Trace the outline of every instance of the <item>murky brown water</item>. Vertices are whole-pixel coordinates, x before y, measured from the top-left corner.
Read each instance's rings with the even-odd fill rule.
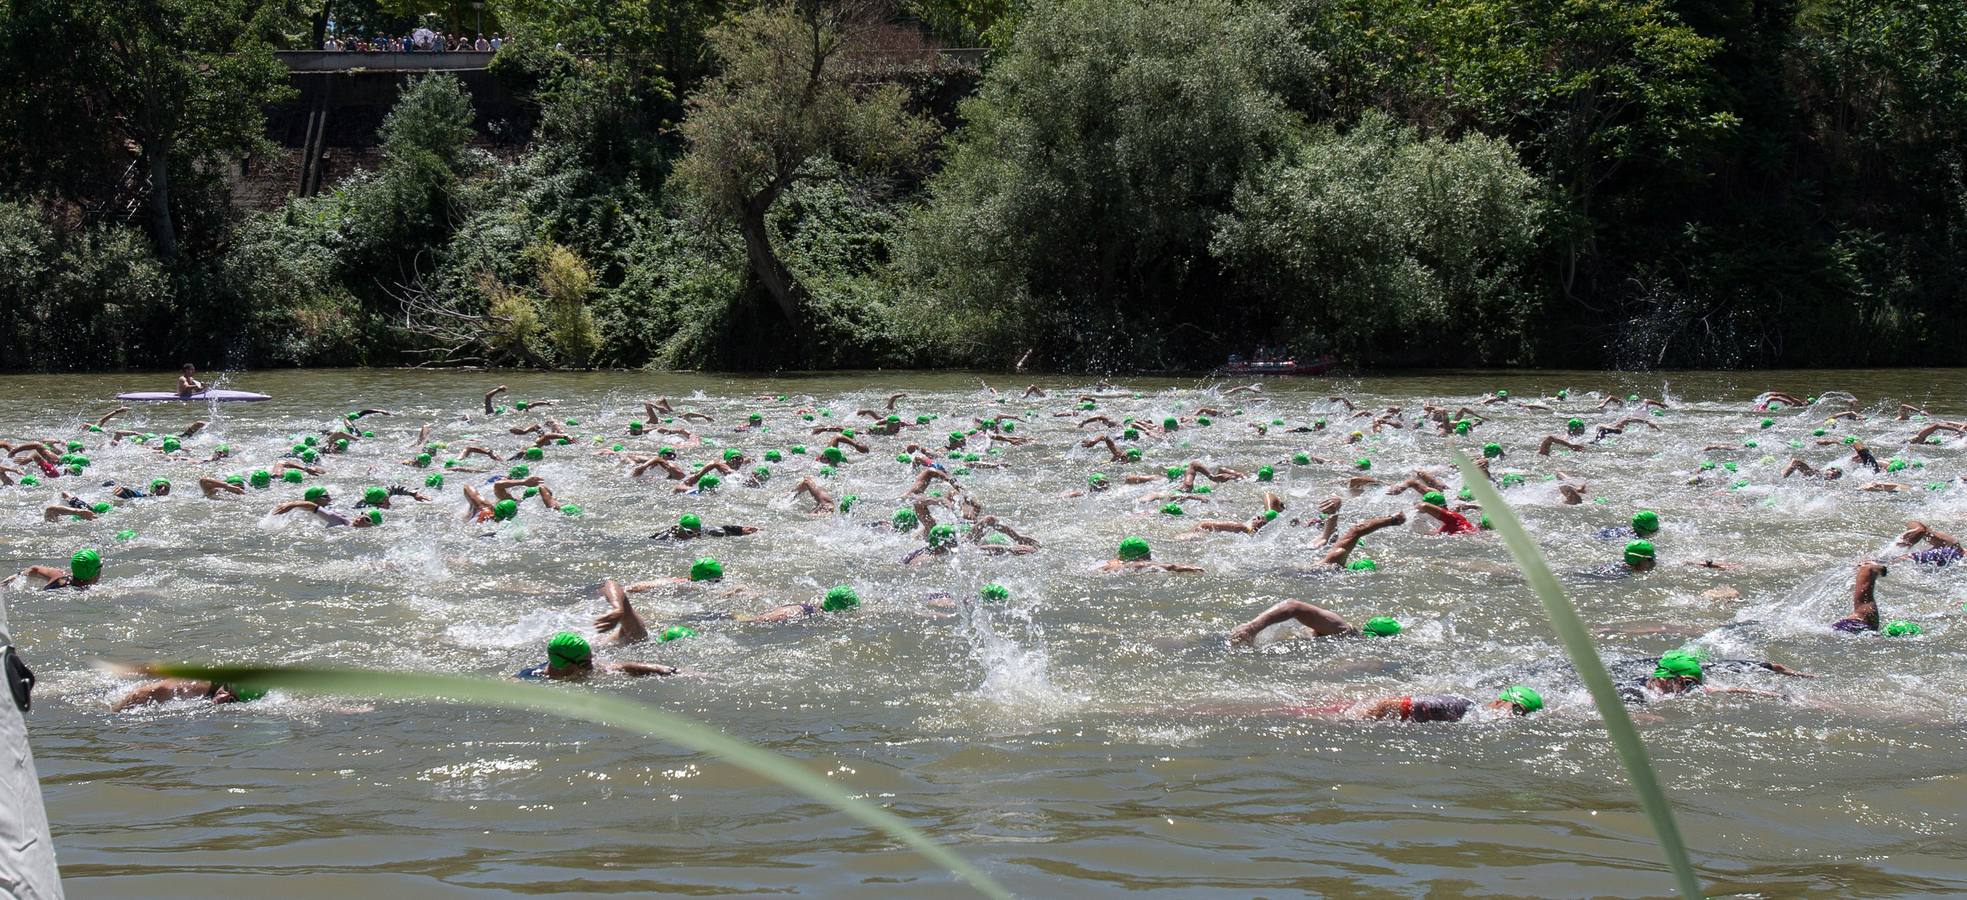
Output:
[[[1967,484],[1927,485],[1966,474],[1959,442],[1907,452],[1907,495],[1774,477],[1792,451],[1817,464],[1844,454],[1803,443],[1824,414],[1785,410],[1765,433],[1747,400],[1763,389],[1853,392],[1873,419],[1854,428],[1887,457],[1913,430],[1880,414],[1904,399],[1967,415],[1961,371],[1619,375],[1527,372],[1269,382],[1262,398],[1218,398],[1202,381],[1128,381],[1144,397],[1100,402],[1102,412],[1156,417],[1214,400],[1244,412],[1145,446],[1147,460],[1130,468],[1078,447],[1059,399],[991,403],[972,374],[881,373],[771,379],[630,374],[506,375],[517,399],[549,399],[586,434],[617,434],[658,393],[719,416],[706,435],[753,451],[813,441],[791,410],[807,395],[843,415],[905,389],[901,412],[953,416],[1034,409],[1033,443],[962,479],[985,507],[1046,544],[1031,558],[960,556],[925,568],[897,564],[915,543],[880,527],[907,477],[888,438],[832,480],[864,500],[854,516],[812,519],[785,494],[815,463],[790,456],[768,487],[685,498],[573,446],[534,466],[588,513],[578,521],[529,511],[501,529],[462,525],[456,479],[440,500],[360,532],[265,513],[302,489],[285,484],[224,503],[197,498],[195,476],[253,469],[350,408],[395,409],[321,481],[349,498],[367,484],[406,480],[417,426],[517,446],[475,412],[486,375],[319,371],[250,373],[226,385],[275,395],[267,404],[140,406],[128,422],[159,433],[214,413],[194,452],[229,441],[239,462],[206,466],[87,436],[90,479],[174,479],[174,497],[132,502],[95,523],[41,523],[53,487],[0,489],[5,565],[58,561],[83,544],[105,547],[106,583],[86,593],[10,591],[14,635],[44,679],[30,724],[66,884],[73,897],[580,895],[613,893],[961,896],[947,876],[842,817],[715,761],[583,723],[425,704],[382,704],[368,711],[278,695],[254,704],[106,712],[123,682],[90,668],[91,659],[312,661],[500,675],[540,661],[544,637],[594,617],[598,580],[673,577],[702,549],[647,540],[683,510],[766,529],[713,547],[747,598],[657,592],[641,602],[652,624],[817,598],[827,585],[851,581],[866,601],[861,611],[784,626],[699,622],[700,638],[603,655],[683,665],[696,676],[593,685],[697,717],[808,764],[944,840],[1023,896],[1646,896],[1672,888],[1585,697],[1498,540],[1387,531],[1367,541],[1378,574],[1307,578],[1301,529],[1180,541],[1148,485],[1066,500],[1089,472],[1148,471],[1193,457],[1249,468],[1271,462],[1293,514],[1332,494],[1342,468],[1285,463],[1299,449],[1345,459],[1339,431],[1258,437],[1247,420],[1337,418],[1331,392],[1371,405],[1573,390],[1566,416],[1592,391],[1670,396],[1662,432],[1548,460],[1530,452],[1563,418],[1516,409],[1477,433],[1512,450],[1502,466],[1528,479],[1509,493],[1561,572],[1613,561],[1619,544],[1593,534],[1647,505],[1664,516],[1661,570],[1639,579],[1573,584],[1608,658],[1654,656],[1694,638],[1724,656],[1775,659],[1824,676],[1812,682],[1723,679],[1787,692],[1787,701],[1708,697],[1647,706],[1641,722],[1713,894],[1888,896],[1967,891],[1961,568],[1895,567],[1879,592],[1886,616],[1923,622],[1920,640],[1839,638],[1822,626],[1848,610],[1851,563],[1886,546],[1908,517],[1961,533]],[[1536,684],[1552,708],[1527,720],[1432,726],[1338,721],[1276,713],[1287,705],[1433,691],[1484,696],[1511,679]],[[169,376],[6,377],[0,435],[73,434],[119,390],[164,389]],[[1395,614],[1410,630],[1395,641],[1283,641],[1260,651],[1225,649],[1222,633],[1282,596],[1318,601],[1354,618]],[[1206,565],[1205,577],[1106,577],[1091,572],[1124,533],[1148,535],[1162,559]],[[1445,462],[1448,441],[1401,430],[1368,445],[1378,474]],[[1012,589],[1010,604],[949,614],[922,601],[938,589],[966,598],[993,580]],[[1706,443],[1764,445],[1732,455],[1740,472],[1690,485]],[[1257,484],[1218,487],[1210,515],[1245,518],[1258,507]],[[1546,473],[1588,481],[1601,504],[1562,507]],[[1371,493],[1346,503],[1348,522],[1411,503]],[[732,435],[727,429],[756,407],[776,430]],[[1711,556],[1748,565],[1722,574],[1677,564]],[[1700,594],[1725,583],[1743,600],[1719,605]]]

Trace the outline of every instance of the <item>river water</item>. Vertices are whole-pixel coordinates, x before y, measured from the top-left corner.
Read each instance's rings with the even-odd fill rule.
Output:
[[[1923,638],[1841,637],[1823,626],[1849,610],[1853,562],[1885,548],[1910,517],[1959,533],[1967,496],[1960,441],[1908,450],[1900,400],[1967,415],[1960,371],[1663,374],[1521,372],[1269,381],[1260,396],[1222,397],[1213,382],[1129,379],[1098,411],[1158,419],[1218,404],[1217,422],[1142,442],[1144,462],[1114,465],[1063,417],[1084,380],[1042,379],[1055,397],[996,403],[972,374],[864,373],[788,378],[645,374],[505,374],[515,399],[556,401],[550,412],[612,442],[657,394],[717,417],[704,436],[752,451],[818,443],[794,410],[810,403],[843,418],[905,390],[898,412],[941,416],[918,436],[940,437],[955,419],[1017,411],[1031,439],[960,479],[985,509],[1044,543],[1032,557],[962,554],[921,567],[898,564],[920,542],[881,527],[907,480],[890,437],[827,481],[863,499],[851,515],[815,519],[787,493],[817,462],[789,455],[768,486],[682,497],[582,445],[555,448],[535,467],[584,517],[552,516],[531,502],[515,523],[467,526],[457,486],[359,532],[267,512],[294,484],[207,502],[194,478],[268,466],[292,441],[366,405],[395,411],[318,480],[342,496],[423,475],[402,465],[426,421],[438,440],[516,448],[518,413],[484,419],[485,373],[248,372],[225,381],[276,399],[224,406],[138,405],[124,426],[162,433],[211,417],[178,460],[78,431],[120,390],[168,389],[171,376],[6,376],[0,434],[79,436],[94,464],[79,485],[171,477],[174,496],[130,502],[93,523],[40,521],[54,486],[0,488],[5,564],[59,563],[81,545],[104,548],[105,580],[89,592],[9,590],[13,635],[43,679],[29,723],[67,890],[76,897],[593,895],[619,893],[963,896],[947,875],[844,817],[714,760],[594,725],[434,704],[272,697],[245,705],[174,704],[111,715],[106,704],[132,682],[94,667],[97,659],[328,663],[499,676],[538,662],[553,631],[591,628],[600,579],[666,579],[713,551],[739,595],[680,589],[638,595],[651,625],[817,599],[833,583],[856,585],[863,608],[778,626],[697,620],[698,638],[601,652],[602,659],[664,661],[691,675],[558,686],[611,692],[684,713],[791,757],[925,829],[1023,896],[1653,896],[1672,886],[1592,709],[1498,538],[1389,529],[1366,541],[1378,572],[1310,576],[1306,528],[1176,539],[1196,517],[1249,518],[1262,501],[1255,481],[1225,483],[1181,520],[1157,513],[1159,483],[1067,499],[1092,471],[1153,473],[1191,458],[1249,469],[1273,463],[1289,519],[1337,492],[1348,465],[1290,465],[1299,449],[1350,462],[1335,393],[1367,406],[1469,403],[1498,388],[1519,399],[1572,391],[1555,413],[1496,406],[1470,440],[1390,428],[1364,445],[1376,475],[1445,464],[1448,449],[1498,442],[1525,483],[1506,491],[1560,573],[1616,561],[1620,544],[1594,535],[1646,506],[1662,514],[1659,570],[1626,580],[1570,582],[1607,658],[1651,657],[1694,640],[1719,656],[1776,660],[1822,676],[1814,681],[1723,674],[1715,683],[1780,690],[1785,700],[1714,695],[1646,705],[1639,720],[1712,894],[1873,896],[1967,892],[1961,569],[1896,565],[1878,590],[1885,618],[1919,620]],[[1836,483],[1775,476],[1791,454],[1822,465],[1846,455],[1809,434],[1837,404],[1775,412],[1766,432],[1749,400],[1768,389],[1851,392],[1868,420],[1836,428],[1908,461],[1906,494],[1861,493],[1868,471]],[[1550,708],[1530,718],[1421,726],[1290,714],[1289,706],[1446,691],[1486,699],[1511,679],[1537,686]],[[1282,640],[1231,651],[1224,632],[1286,596],[1407,624],[1395,640]],[[1674,406],[1656,424],[1579,453],[1537,458],[1534,443],[1573,414],[1598,423],[1597,394],[1663,396]],[[1094,570],[1130,532],[1151,539],[1158,559],[1204,565],[1206,575],[1098,575]],[[648,539],[684,511],[764,529],[757,535],[676,546]],[[924,601],[936,590],[967,598],[989,581],[1009,587],[1008,604],[949,609]],[[1345,522],[1411,507],[1374,489],[1345,503]],[[1595,502],[1565,507],[1547,474],[1588,483]],[[1256,433],[1249,421],[1334,422],[1318,434]],[[1707,557],[1744,565],[1732,572],[1682,565]],[[731,432],[754,409],[771,431]],[[199,464],[223,440],[235,460]],[[1738,464],[1702,474],[1702,458]]]

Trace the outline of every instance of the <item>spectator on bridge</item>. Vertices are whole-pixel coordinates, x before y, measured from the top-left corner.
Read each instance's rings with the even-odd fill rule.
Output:
[[[491,51],[495,52],[499,50],[502,44],[502,40],[501,36],[495,33],[491,38],[489,42]]]
[[[477,52],[489,52],[493,49],[491,44],[483,34],[479,34],[474,43],[472,49]]]

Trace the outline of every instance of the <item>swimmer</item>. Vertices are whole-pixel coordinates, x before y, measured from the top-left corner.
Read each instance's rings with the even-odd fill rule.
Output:
[[[678,524],[666,530],[651,535],[651,539],[663,541],[680,541],[706,537],[732,537],[749,535],[759,532],[759,527],[746,525],[725,525],[705,527],[697,513],[684,513],[679,518]]]
[[[1792,458],[1782,471],[1780,478],[1787,478],[1792,474],[1796,474],[1806,477],[1820,477],[1826,481],[1836,481],[1844,475],[1843,470],[1837,466],[1826,466],[1820,471],[1815,469],[1799,458]]]
[[[1145,539],[1137,536],[1128,536],[1120,542],[1116,557],[1103,563],[1095,570],[1103,573],[1157,571],[1176,573],[1201,573],[1205,571],[1201,566],[1160,562],[1153,560],[1150,546]]]
[[[122,485],[114,480],[103,482],[102,487],[112,496],[121,500],[130,500],[148,497],[164,497],[170,495],[171,485],[169,481],[161,478],[151,480],[149,487],[150,491],[147,495],[144,491]]]
[[[1910,559],[1915,563],[1938,566],[1944,566],[1960,560],[1963,554],[1960,542],[1950,535],[1936,531],[1919,521],[1909,521],[1905,530],[1894,543],[1892,549],[1897,555],[1892,557],[1893,561]],[[1929,549],[1913,550],[1923,540]]]
[[[502,384],[485,393],[483,402],[484,412],[488,416],[497,414],[492,401],[496,396],[507,391],[507,386]]]
[[[1852,613],[1832,623],[1830,627],[1834,630],[1846,633],[1878,632],[1880,628],[1879,613],[1875,597],[1875,587],[1877,580],[1888,575],[1888,566],[1875,561],[1866,561],[1857,565],[1853,590]]]
[[[236,475],[226,479],[222,479],[206,476],[202,476],[197,480],[201,491],[205,499],[217,499],[220,494],[242,495],[246,492],[243,483],[243,479]]]
[[[44,507],[42,515],[44,522],[51,523],[71,517],[86,521],[92,521],[99,515],[109,513],[113,508],[110,503],[100,501],[92,504],[84,501],[72,494],[62,492],[59,500]]]
[[[1348,529],[1335,543],[1331,544],[1315,567],[1319,570],[1334,571],[1344,568],[1354,568],[1376,570],[1377,566],[1370,560],[1361,560],[1356,563],[1349,563],[1348,559],[1361,539],[1378,530],[1405,523],[1407,519],[1404,512],[1367,520]]]
[[[73,554],[70,561],[70,568],[67,572],[53,566],[32,565],[0,582],[0,586],[10,587],[18,580],[41,579],[43,590],[55,590],[63,588],[83,589],[93,585],[100,579],[103,562],[98,551],[86,548]]]
[[[1450,694],[1428,695],[1403,695],[1359,703],[1333,706],[1295,707],[1292,711],[1316,714],[1339,714],[1349,718],[1405,721],[1419,723],[1461,722],[1472,713],[1492,712],[1499,715],[1527,716],[1544,708],[1542,696],[1532,688],[1519,684],[1507,687],[1492,701],[1482,703],[1470,698]]]
[[[795,486],[791,496],[796,498],[802,494],[808,495],[814,504],[810,512],[819,515],[831,515],[836,505],[833,498],[812,476],[806,476]],[[846,512],[844,500],[841,512]]]
[[[915,510],[925,529],[927,544],[905,555],[901,560],[902,564],[912,566],[947,556],[956,551],[958,544],[955,527],[946,523],[937,524],[929,517],[926,503],[918,501]]]
[[[564,631],[554,634],[547,642],[547,662],[517,671],[513,677],[519,680],[582,680],[598,672],[612,672],[632,677],[676,675],[678,670],[669,666],[636,662],[614,663],[597,663],[593,660],[591,647],[586,639],[572,632]]]
[[[371,486],[364,489],[363,497],[354,505],[358,508],[371,507],[385,509],[392,509],[392,497],[406,497],[419,502],[429,502],[433,499],[421,493],[399,485],[392,485],[386,488],[379,486]]]
[[[1661,520],[1657,513],[1651,510],[1642,509],[1634,513],[1627,526],[1606,526],[1597,531],[1595,537],[1600,540],[1615,540],[1648,539],[1659,531]]]
[[[1537,451],[1539,456],[1549,456],[1553,447],[1560,446],[1573,451],[1584,451],[1587,447],[1555,435],[1551,435],[1543,438]]]
[[[1621,578],[1652,571],[1657,565],[1656,550],[1651,542],[1643,539],[1628,542],[1625,546],[1621,561],[1574,574],[1582,577],[1602,579],[1610,579]]]
[[[1650,676],[1622,681],[1615,686],[1626,703],[1641,703],[1684,694],[1727,694],[1779,699],[1785,699],[1784,695],[1771,691],[1738,687],[1713,687],[1706,684],[1704,664],[1701,658],[1693,653],[1676,650],[1662,655]],[[1778,674],[1806,678],[1814,677],[1774,663],[1745,662]]]
[[[730,617],[733,621],[741,623],[779,623],[832,612],[842,612],[858,608],[862,600],[851,586],[838,585],[829,589],[818,603],[783,604],[760,614],[740,614]]]
[[[1285,600],[1274,605],[1247,622],[1228,632],[1228,641],[1232,646],[1251,644],[1258,633],[1286,621],[1295,621],[1319,637],[1393,637],[1403,630],[1398,622],[1390,617],[1380,616],[1370,619],[1362,626],[1355,626],[1340,616],[1322,607],[1296,600]]]
[[[1475,524],[1459,513],[1445,508],[1446,500],[1443,494],[1437,491],[1424,495],[1423,500],[1414,507],[1415,511],[1435,519],[1441,524],[1435,534],[1442,535],[1476,534],[1479,530]]]
[[[201,700],[216,704],[254,701],[264,696],[267,691],[240,688],[224,683],[196,679],[174,678],[162,678],[135,685],[111,704],[111,711],[119,713],[136,707],[182,700]]]
[[[272,510],[272,515],[283,515],[289,512],[300,510],[311,512],[329,527],[348,526],[358,528],[374,527],[382,524],[383,514],[378,510],[369,510],[367,514],[351,518],[325,508],[321,503],[305,500],[294,500],[281,503]]]

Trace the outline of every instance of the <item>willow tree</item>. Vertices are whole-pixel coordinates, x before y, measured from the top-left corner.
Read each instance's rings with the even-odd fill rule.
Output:
[[[775,202],[799,180],[826,177],[811,162],[828,157],[846,173],[871,174],[906,169],[922,159],[937,130],[932,122],[908,110],[906,90],[886,76],[895,61],[879,51],[879,5],[866,0],[768,2],[711,31],[709,41],[723,65],[690,102],[682,130],[690,149],[677,168],[676,177],[713,217],[737,226],[742,235],[751,279],[767,293],[791,332],[802,332],[808,292],[780,258],[766,219]]]

